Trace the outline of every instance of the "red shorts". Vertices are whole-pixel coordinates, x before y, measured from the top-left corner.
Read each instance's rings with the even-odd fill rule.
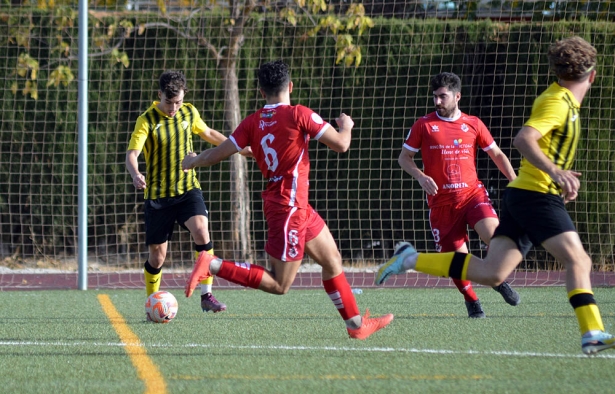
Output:
[[[265,247],[265,251],[271,256],[283,261],[297,261],[303,259],[305,243],[317,237],[325,226],[325,222],[315,210],[310,206],[306,208],[301,208],[286,206],[264,200],[263,208],[268,226],[268,238]]]
[[[429,215],[430,224],[436,247],[437,252],[451,252],[460,248],[463,244],[469,240],[467,226],[474,228],[477,222],[486,218],[498,218],[489,198],[488,193],[484,188],[479,188],[473,195],[469,196],[465,203],[455,206],[448,205],[436,207],[431,209]]]

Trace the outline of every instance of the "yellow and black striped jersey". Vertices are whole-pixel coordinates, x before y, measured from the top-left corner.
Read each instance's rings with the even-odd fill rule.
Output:
[[[579,114],[580,104],[571,92],[557,83],[553,84],[534,100],[530,118],[525,122],[525,126],[532,127],[541,133],[542,137],[538,141],[541,150],[558,168],[565,170],[570,170],[573,164],[580,135],[580,123]],[[557,195],[561,194],[561,188],[552,180],[548,174],[540,170],[524,158],[522,158],[518,177],[507,186]]]
[[[186,154],[193,151],[192,134],[198,134],[205,131],[207,127],[196,108],[188,103],[184,103],[173,117],[169,117],[157,108],[158,102],[154,102],[137,120],[129,145],[127,150],[138,150],[143,152],[146,163],[146,179],[147,187],[144,192],[145,199],[154,199],[178,196],[192,189],[201,188],[194,170],[185,173],[180,166]]]

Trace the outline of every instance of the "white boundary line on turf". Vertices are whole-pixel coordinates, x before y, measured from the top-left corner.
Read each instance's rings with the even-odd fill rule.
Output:
[[[235,345],[205,344],[193,344],[178,345],[166,344],[140,344],[147,348],[177,348],[181,347],[188,348],[234,349],[249,350],[277,350],[300,351],[329,351],[333,352],[346,351],[384,353],[407,353],[430,354],[453,355],[459,354],[485,356],[485,355],[502,356],[525,357],[564,358],[591,358],[583,354],[542,353],[538,352],[500,351],[451,350],[437,349],[400,348],[386,347],[368,347],[364,348],[324,346],[320,347],[306,346],[291,346],[285,345],[269,346],[247,345],[243,346]],[[57,346],[61,347],[80,346],[121,347],[135,344],[129,344],[117,342],[63,342],[21,341],[0,341],[0,346]],[[592,358],[615,359],[615,354],[605,353],[600,353]]]

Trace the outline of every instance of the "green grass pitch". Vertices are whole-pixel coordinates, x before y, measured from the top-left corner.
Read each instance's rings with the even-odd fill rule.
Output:
[[[179,301],[179,314],[170,324],[147,323],[144,317],[145,290],[117,290],[0,292],[1,317],[0,324],[0,391],[8,393],[268,393],[375,393],[398,392],[429,393],[465,392],[470,393],[611,393],[615,386],[615,351],[606,351],[591,359],[581,354],[579,328],[563,287],[518,288],[523,302],[515,308],[505,304],[499,294],[488,288],[478,286],[477,291],[487,315],[487,319],[468,319],[461,294],[454,289],[366,289],[356,296],[361,312],[368,308],[373,315],[396,314],[390,326],[364,341],[348,339],[342,319],[323,290],[293,290],[282,297],[251,290],[219,290],[215,296],[228,305],[228,311],[214,315],[200,312],[198,294],[187,300],[180,289],[170,289]],[[615,331],[615,288],[596,288],[595,293],[607,331]],[[103,307],[102,298],[107,298],[120,316],[109,316]],[[121,330],[134,336],[127,344],[120,339]],[[147,376],[158,367],[157,380]]]

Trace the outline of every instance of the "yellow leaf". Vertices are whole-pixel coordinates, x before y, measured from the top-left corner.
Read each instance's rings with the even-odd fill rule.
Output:
[[[124,34],[122,35],[126,38],[128,38],[132,32],[134,28],[134,27],[133,23],[127,20],[121,20],[119,24],[124,30]]]
[[[121,56],[121,61],[125,68],[128,68],[130,63],[128,56],[126,53],[123,53],[122,58]]]
[[[355,67],[358,67],[360,64],[362,60],[362,56],[360,48],[357,47],[357,50],[355,54]]]
[[[166,9],[166,5],[164,0],[157,0],[157,4],[161,13],[164,14],[166,14],[167,10]]]
[[[336,64],[338,64],[343,60],[345,55],[345,51],[342,49],[341,49],[337,51]]]
[[[350,66],[351,66],[354,61],[354,58],[351,56],[349,55],[345,57],[345,66],[349,67]]]

